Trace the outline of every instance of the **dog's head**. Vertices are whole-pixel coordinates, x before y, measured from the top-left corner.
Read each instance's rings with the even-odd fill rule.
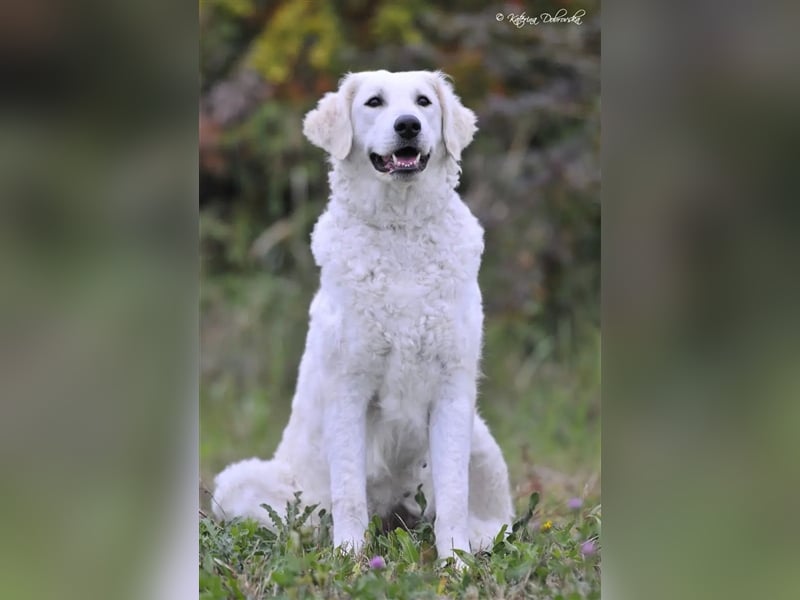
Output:
[[[303,131],[309,140],[329,153],[334,160],[369,164],[377,177],[411,179],[432,164],[459,163],[463,149],[470,143],[477,129],[475,114],[462,105],[445,75],[440,72],[419,71],[391,73],[387,71],[350,73],[341,80],[338,91],[325,94],[315,109],[306,114]]]

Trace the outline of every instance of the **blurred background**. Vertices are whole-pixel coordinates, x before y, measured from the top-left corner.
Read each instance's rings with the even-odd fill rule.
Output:
[[[521,501],[534,491],[542,492],[544,507],[556,511],[575,495],[593,503],[599,500],[600,444],[600,391],[599,266],[600,257],[599,76],[599,11],[597,2],[513,2],[486,7],[484,2],[448,2],[329,0],[306,2],[243,0],[200,0],[200,186],[201,284],[200,434],[201,504],[207,508],[214,474],[230,462],[251,456],[270,457],[287,421],[306,332],[308,306],[318,284],[318,272],[309,249],[309,234],[328,198],[325,156],[301,135],[302,117],[347,71],[440,69],[451,75],[458,95],[478,115],[480,131],[464,156],[460,194],[487,230],[481,278],[486,313],[485,346],[479,404],[509,463],[516,498]],[[582,15],[581,23],[513,23],[509,16],[557,14]]]
[[[595,485],[598,469],[597,184],[598,4],[571,2],[566,10],[587,9],[582,25],[516,26],[494,20],[496,12],[537,15],[556,3],[501,4],[485,9],[476,3],[313,3],[313,9],[284,2],[202,2],[198,37],[197,3],[31,1],[0,4],[0,59],[5,85],[0,101],[0,458],[0,578],[3,598],[193,598],[197,592],[197,381],[201,381],[202,425],[199,469],[205,485],[224,463],[252,454],[270,455],[286,419],[316,276],[307,247],[309,229],[326,199],[323,155],[300,137],[301,116],[345,71],[366,68],[440,68],[453,74],[457,90],[481,118],[481,131],[465,155],[462,194],[488,230],[482,284],[487,306],[487,335],[481,405],[503,445],[518,496],[535,486],[557,499]],[[603,6],[603,497],[603,597],[659,600],[797,598],[800,395],[797,147],[800,98],[799,4],[694,2],[688,14],[671,3],[626,1]],[[196,341],[197,119],[199,110],[202,259],[202,357]],[[169,588],[161,594],[142,592],[142,584]]]

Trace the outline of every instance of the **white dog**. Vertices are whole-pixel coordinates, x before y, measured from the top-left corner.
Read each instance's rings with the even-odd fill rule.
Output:
[[[312,251],[321,271],[321,286],[310,307],[310,326],[288,425],[272,461],[250,459],[229,466],[216,477],[214,512],[221,518],[251,517],[271,526],[264,503],[281,512],[299,489],[304,504],[318,504],[332,513],[334,544],[359,551],[371,515],[435,518],[434,530],[439,557],[453,556],[453,550],[485,549],[513,514],[507,469],[498,446],[476,411],[476,384],[482,334],[482,303],[477,278],[483,246],[483,229],[453,189],[458,185],[460,155],[476,132],[475,115],[461,104],[442,73],[377,71],[346,75],[337,92],[326,94],[304,120],[304,132],[310,141],[330,153],[330,201],[312,234]],[[423,516],[413,496],[420,483],[429,504]]]

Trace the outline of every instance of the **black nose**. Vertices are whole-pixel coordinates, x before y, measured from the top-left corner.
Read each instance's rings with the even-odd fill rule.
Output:
[[[419,133],[421,129],[421,124],[418,118],[411,115],[402,115],[395,120],[394,129],[403,139],[409,140],[415,138]]]

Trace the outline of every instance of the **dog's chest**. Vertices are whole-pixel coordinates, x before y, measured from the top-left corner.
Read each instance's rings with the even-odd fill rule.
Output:
[[[465,309],[464,300],[477,275],[477,254],[461,241],[438,235],[436,230],[410,231],[369,231],[358,252],[341,256],[336,266],[338,286],[349,305],[354,308],[361,328],[369,334],[371,343],[379,351],[393,351],[403,363],[416,362],[413,358],[429,358],[443,345],[448,345]]]

